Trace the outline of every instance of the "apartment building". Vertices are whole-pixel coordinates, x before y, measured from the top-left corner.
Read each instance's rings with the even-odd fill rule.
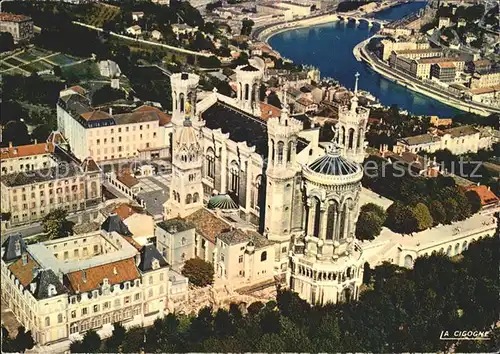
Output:
[[[436,64],[445,63],[450,63],[454,65],[457,73],[463,72],[465,65],[465,61],[458,57],[438,57],[434,58],[424,58],[413,60],[411,68],[411,74],[416,77],[422,79],[431,79],[431,69],[432,65]]]
[[[113,114],[112,109],[107,112],[91,107],[89,99],[76,90],[69,89],[61,92],[57,105],[58,129],[64,134],[72,148],[73,152],[79,160],[91,156],[96,162],[135,157],[145,159],[167,157],[169,153],[170,139],[170,116],[155,107],[147,106],[142,106],[129,113]]]
[[[151,325],[157,317],[162,317],[167,311],[169,299],[187,296],[188,280],[170,269],[166,261],[151,243],[138,249],[114,229],[118,222],[108,222],[106,229],[91,233],[78,235],[31,245],[26,245],[20,235],[10,235],[2,245],[1,275],[2,279],[2,299],[13,312],[22,325],[32,332],[35,340],[38,344],[48,346],[65,341],[69,347],[70,341],[80,339],[87,330],[94,329],[104,338],[112,334],[113,323],[120,322],[127,327],[138,325]],[[175,278],[175,287],[171,280]]]
[[[429,58],[434,57],[439,57],[443,56],[442,49],[438,48],[429,48],[425,49],[419,49],[397,50],[392,50],[389,60],[389,64],[393,67],[398,57],[403,57],[411,59]]]
[[[0,32],[9,32],[13,37],[15,43],[31,39],[34,35],[33,28],[33,21],[29,16],[0,12]]]
[[[492,87],[500,85],[500,70],[495,71],[479,73],[474,73],[470,80],[470,85],[471,89],[484,88],[488,87]]]
[[[381,42],[382,49],[381,52],[381,56],[382,60],[386,61],[390,58],[392,51],[410,50],[421,49],[426,49],[431,48],[429,44],[426,40],[414,41],[396,41],[389,39],[383,39]]]
[[[481,131],[471,126],[467,125],[443,130],[438,130],[436,129],[429,133],[400,139],[397,142],[397,147],[404,151],[408,151],[413,153],[417,153],[421,151],[432,153],[438,150],[447,149],[457,155],[469,152],[476,152],[481,148],[485,147],[490,148],[492,143],[490,139],[489,146],[485,146],[481,140]]]
[[[442,82],[451,83],[455,81],[456,75],[456,68],[454,64],[454,63],[447,62],[443,62],[441,63],[437,63],[432,65],[431,68],[431,75],[432,77],[437,79]]]
[[[0,148],[1,172],[2,176],[6,174],[13,173],[37,170],[54,166],[55,161],[52,157],[54,150],[54,144],[49,142],[41,143],[37,143],[35,140],[35,144],[24,145],[20,146],[15,146],[10,142],[8,147]]]
[[[43,144],[36,144],[27,149],[18,149],[18,151],[43,151],[38,155],[34,154],[26,156],[30,159],[23,161],[24,157],[11,162],[7,159],[8,170],[6,174],[2,174],[1,185],[1,212],[10,215],[7,225],[9,227],[40,221],[47,213],[57,208],[62,208],[71,213],[84,210],[101,202],[100,169],[92,159],[88,158],[81,162],[69,153],[58,146],[52,146],[53,151],[48,158],[45,153],[45,148],[38,146]],[[9,173],[12,166],[13,172]],[[40,157],[37,161],[36,156]]]
[[[195,257],[195,244],[196,240],[195,231],[195,225],[180,218],[175,218],[167,221],[163,221],[155,225],[154,234],[156,238],[156,246],[174,270],[180,270],[186,260],[190,259]]]

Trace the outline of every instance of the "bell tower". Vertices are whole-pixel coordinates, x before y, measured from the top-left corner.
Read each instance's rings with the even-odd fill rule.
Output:
[[[171,141],[172,147],[172,178],[169,198],[164,205],[164,217],[168,219],[178,217],[184,217],[203,207],[202,167],[202,151],[200,131],[193,126],[193,121],[196,121],[196,91],[199,80],[198,75],[182,73],[171,75],[173,106],[172,120],[174,127]]]
[[[301,188],[300,167],[296,160],[298,139],[298,135],[302,128],[302,122],[289,116],[288,107],[285,100],[280,117],[270,118],[267,123],[268,137],[268,154],[266,174],[266,189],[264,233],[268,239],[276,242],[276,255],[278,260],[274,270],[279,274],[286,271],[286,267],[291,238],[294,232],[301,232],[302,206]]]
[[[197,90],[199,82],[199,76],[191,73],[176,73],[171,75],[172,111],[172,124],[179,126],[183,125],[184,119],[187,116],[192,122],[197,120],[196,115]]]
[[[255,116],[260,116],[260,101],[259,97],[260,87],[263,76],[262,70],[250,64],[238,66],[236,69],[237,93],[237,103],[239,108]]]
[[[350,102],[350,106],[339,106],[338,121],[336,127],[339,130],[337,143],[339,144],[343,156],[353,161],[360,163],[364,162],[365,152],[365,137],[370,109],[358,105],[358,85],[359,73],[356,73],[355,78],[355,85],[354,94]]]

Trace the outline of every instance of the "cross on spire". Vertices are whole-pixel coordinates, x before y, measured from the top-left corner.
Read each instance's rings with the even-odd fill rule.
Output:
[[[355,83],[354,94],[357,95],[358,88],[358,84],[359,76],[360,76],[359,72],[356,72],[355,77]]]

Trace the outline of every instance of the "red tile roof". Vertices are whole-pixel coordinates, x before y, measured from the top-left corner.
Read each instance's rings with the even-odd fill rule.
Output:
[[[481,200],[481,206],[485,206],[498,203],[499,199],[487,186],[483,185],[473,185],[465,188],[466,191],[475,191],[479,196]]]
[[[0,159],[4,159],[24,157],[37,155],[41,155],[50,153],[54,151],[54,146],[50,143],[40,143],[38,144],[34,144],[18,146],[5,148],[1,148],[0,153]]]
[[[134,214],[139,212],[138,208],[135,207],[129,204],[123,203],[116,207],[112,212],[118,214],[119,217],[123,220],[124,220]]]
[[[25,287],[31,283],[33,279],[33,268],[36,267],[40,268],[39,264],[28,254],[27,257],[27,263],[23,264],[22,258],[20,258],[10,265],[9,269],[19,281],[22,286]]]
[[[108,118],[112,118],[110,117],[112,116],[107,113],[99,110],[95,110],[95,111],[88,112],[81,114],[81,117],[85,119],[87,121],[100,120]]]
[[[160,117],[159,124],[161,126],[163,126],[171,122],[172,116],[166,113],[155,107],[146,105],[144,105],[134,110],[134,112],[151,112],[149,111],[157,112],[159,117]]]
[[[127,281],[132,281],[139,278],[139,273],[136,267],[134,258],[129,258],[123,260],[85,269],[85,282],[83,279],[83,272],[82,270],[69,273],[65,276],[65,283],[72,292],[87,292],[99,288],[102,284],[104,278],[107,278],[110,285],[120,284]]]
[[[186,217],[185,219],[190,222],[194,223],[196,227],[196,231],[211,242],[211,243],[215,243],[216,237],[222,232],[230,229],[230,225],[219,218],[214,214],[206,209],[201,209]]]
[[[11,22],[21,22],[31,20],[31,18],[27,16],[18,14],[7,13],[5,12],[1,12],[0,15],[0,21]]]
[[[275,117],[279,117],[281,114],[281,109],[273,105],[261,102],[260,105],[261,115],[261,119],[265,121],[266,121],[270,118]]]
[[[117,175],[117,180],[119,181],[126,186],[130,188],[131,188],[139,183],[139,180],[133,176],[128,172],[124,172],[122,171],[121,173]]]

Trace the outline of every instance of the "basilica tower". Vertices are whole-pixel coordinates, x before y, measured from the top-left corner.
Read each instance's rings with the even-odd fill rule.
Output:
[[[260,100],[259,96],[261,83],[263,76],[263,71],[252,64],[238,66],[236,69],[237,93],[237,103],[239,108],[255,116],[260,116]]]
[[[197,90],[200,79],[198,75],[189,73],[176,73],[171,75],[170,80],[171,80],[172,108],[172,124],[179,126],[183,125],[184,119],[186,116],[192,121],[197,120],[196,112]]]
[[[203,207],[203,189],[201,179],[202,159],[202,150],[200,132],[193,124],[196,120],[195,112],[196,100],[196,93],[199,76],[192,74],[182,73],[180,74],[173,74],[171,78],[173,102],[173,110],[172,119],[174,127],[171,141],[172,147],[172,178],[169,198],[164,205],[164,216],[168,219],[178,217],[184,217]]]
[[[342,151],[343,156],[359,163],[364,162],[365,152],[365,137],[369,113],[369,109],[358,105],[358,85],[359,73],[356,74],[354,94],[351,99],[350,106],[340,106],[338,114],[338,122],[336,126],[339,132],[337,141]]]
[[[288,254],[291,237],[294,232],[301,232],[302,205],[300,167],[296,160],[298,139],[298,135],[302,128],[302,122],[289,116],[288,108],[285,101],[280,118],[270,118],[267,123],[268,137],[268,156],[266,174],[266,188],[264,232],[268,239],[276,242],[276,253],[278,261],[275,267],[278,274],[285,271],[288,260]]]
[[[357,248],[355,242],[355,225],[359,211],[359,200],[363,173],[361,165],[345,158],[341,154],[341,149],[334,142],[327,144],[324,155],[303,168],[304,186],[304,194],[306,202],[305,210],[306,214],[304,225],[305,238],[295,238],[291,258],[291,265],[287,272],[290,288],[311,303],[321,303],[347,301],[357,297],[362,280],[363,264],[362,254]]]

